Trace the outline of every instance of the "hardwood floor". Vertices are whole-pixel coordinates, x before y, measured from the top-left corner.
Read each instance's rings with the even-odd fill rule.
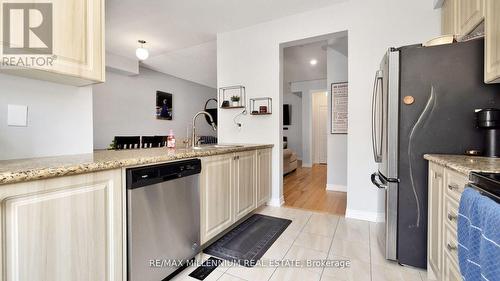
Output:
[[[325,212],[338,215],[345,215],[347,197],[346,193],[329,191],[326,190],[327,166],[325,165],[313,165],[312,168],[299,167],[295,172],[291,173],[284,177],[284,194],[285,206],[310,210]]]

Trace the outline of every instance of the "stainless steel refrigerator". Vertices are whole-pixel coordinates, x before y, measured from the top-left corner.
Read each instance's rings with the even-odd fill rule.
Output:
[[[464,154],[467,149],[483,149],[483,140],[481,132],[475,127],[475,109],[498,107],[500,103],[500,85],[487,85],[483,82],[484,68],[484,40],[478,39],[473,41],[430,47],[416,45],[389,49],[381,63],[380,69],[376,72],[372,102],[372,133],[374,158],[378,165],[378,171],[371,175],[371,181],[376,187],[385,189],[386,201],[385,250],[387,259],[396,260],[401,264],[422,268],[427,268],[427,179],[428,163],[423,159],[423,155],[428,153],[447,154]]]

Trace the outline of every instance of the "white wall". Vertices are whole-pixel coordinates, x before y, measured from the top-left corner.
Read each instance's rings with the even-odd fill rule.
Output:
[[[294,92],[302,92],[302,108],[301,112],[302,124],[302,131],[301,135],[302,139],[302,167],[312,167],[313,162],[312,139],[312,98],[312,94],[314,93],[327,91],[327,82],[326,78],[321,80],[317,80],[291,83],[291,90]]]
[[[141,67],[139,76],[127,76],[107,71],[106,76],[106,83],[93,86],[94,98],[93,102],[94,110],[94,149],[106,149],[116,135],[167,135],[172,128],[178,140],[186,138],[186,128],[191,129],[192,118],[196,112],[203,110],[205,103],[208,99],[216,97],[216,90],[202,85],[144,68]],[[157,120],[155,116],[156,90],[173,93],[173,121]],[[201,115],[197,121],[197,135],[216,135]],[[183,145],[179,141],[178,145]]]
[[[347,187],[348,193],[347,216],[370,220],[383,219],[383,192],[372,187],[368,176],[377,169],[371,155],[370,101],[373,76],[385,51],[390,47],[423,42],[438,35],[440,30],[440,10],[433,10],[433,5],[428,1],[400,0],[380,0],[376,1],[350,0],[335,5],[261,24],[235,31],[219,34],[217,39],[218,69],[218,87],[241,84],[247,87],[247,97],[268,96],[273,98],[274,114],[263,118],[247,116],[245,125],[239,130],[232,124],[233,110],[219,110],[220,125],[219,136],[222,142],[236,142],[271,143],[275,145],[273,152],[273,187],[271,204],[280,204],[282,200],[282,178],[281,111],[279,107],[282,97],[280,93],[282,89],[283,69],[279,62],[283,55],[280,44],[301,39],[347,30],[349,34],[349,78],[350,88],[348,150],[348,168]]]
[[[347,172],[348,150],[348,136],[339,134],[331,134],[331,121],[330,122],[328,137],[328,156],[327,179],[327,186],[328,190],[339,191],[347,191]],[[328,81],[327,85],[331,85],[333,83],[344,82],[348,81],[348,57],[336,49],[328,48],[327,51],[327,65]],[[329,120],[331,120],[331,102],[329,98]],[[328,90],[331,98],[331,86],[328,86]]]
[[[288,138],[288,148],[292,150],[296,153],[298,159],[302,160],[302,104],[302,97],[289,91],[283,95],[283,103],[291,105],[291,125],[283,126],[289,129],[283,131],[283,135]]]
[[[92,87],[80,87],[82,88],[8,75],[0,74],[0,160],[50,156],[87,153],[92,152]],[[7,104],[28,105],[28,127],[13,127],[7,126]]]

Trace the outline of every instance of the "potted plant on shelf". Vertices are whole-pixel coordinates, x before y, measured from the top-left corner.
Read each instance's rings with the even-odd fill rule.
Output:
[[[233,108],[234,107],[236,107],[240,105],[240,96],[235,96],[237,95],[231,97],[231,99]]]

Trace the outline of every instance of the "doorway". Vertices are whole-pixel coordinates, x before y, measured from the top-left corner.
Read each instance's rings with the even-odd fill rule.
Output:
[[[331,124],[332,105],[330,85],[341,82],[347,82],[347,31],[334,34],[301,40],[282,44],[282,85],[283,127],[279,129],[283,137],[283,197],[285,206],[330,213],[340,215],[345,215],[347,200],[347,142],[338,142],[339,138],[346,139],[347,135],[334,135]]]

